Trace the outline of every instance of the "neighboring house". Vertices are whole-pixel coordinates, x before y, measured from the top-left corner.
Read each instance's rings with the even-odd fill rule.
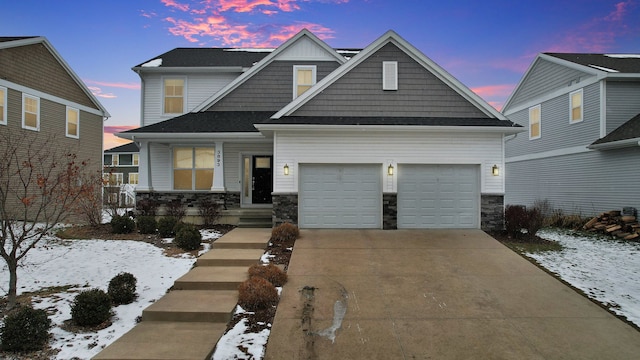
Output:
[[[28,136],[31,141],[52,141],[57,150],[76,154],[79,161],[88,161],[90,171],[98,175],[102,169],[103,121],[110,116],[106,110],[45,37],[0,37],[0,132],[5,132],[11,136]],[[26,149],[30,145],[24,144]]]
[[[506,141],[506,204],[532,205],[536,200],[548,200],[552,206],[567,213],[589,215],[625,207],[640,208],[640,184],[637,180],[640,173],[640,54],[604,54],[542,53],[537,56],[507,101],[502,111],[511,120],[525,127],[528,131]]]
[[[177,49],[132,68],[141,76],[143,109],[141,127],[117,135],[135,141],[140,145],[140,170],[136,198],[153,198],[160,202],[179,201],[195,207],[202,197],[219,201],[229,211],[264,208],[272,214],[273,225],[288,221],[305,228],[501,228],[503,219],[504,177],[502,173],[504,154],[504,138],[522,130],[394,32],[390,31],[362,50],[334,50],[307,30],[303,30],[275,50],[265,53],[239,49]]]
[[[105,201],[109,203],[118,202],[119,205],[127,206],[131,206],[135,204],[135,187],[138,183],[139,152],[139,148],[135,141],[127,144],[115,147],[104,151],[104,155],[103,164],[104,162],[103,176],[105,187]]]

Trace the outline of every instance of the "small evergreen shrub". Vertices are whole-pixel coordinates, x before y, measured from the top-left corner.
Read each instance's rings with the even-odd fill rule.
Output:
[[[136,209],[139,215],[142,216],[156,216],[157,212],[158,205],[156,201],[152,199],[148,198],[145,198],[140,200],[136,202]]]
[[[271,240],[277,242],[282,242],[296,240],[299,236],[299,231],[298,227],[290,223],[286,222],[279,225],[272,229],[272,233]]]
[[[45,310],[37,310],[30,307],[22,307],[16,311],[11,313],[4,319],[4,323],[0,328],[0,349],[12,352],[19,352],[41,350],[48,341],[51,322],[47,315]]]
[[[137,280],[133,274],[124,272],[117,275],[110,280],[107,292],[110,297],[113,304],[115,305],[128,304],[134,301],[136,296],[136,288]]]
[[[207,198],[203,198],[198,205],[198,210],[199,214],[203,221],[203,224],[206,228],[215,224],[219,218],[221,214],[220,215],[219,205],[215,202]]]
[[[174,237],[176,234],[174,230],[178,221],[175,217],[164,217],[158,220],[157,225],[158,231],[161,237],[165,238]]]
[[[187,227],[193,227],[193,225],[188,224],[181,221],[178,221],[175,225],[173,229],[174,234],[177,234],[182,228]]]
[[[520,238],[522,235],[522,229],[527,228],[527,212],[525,207],[521,205],[507,205],[505,209],[505,227],[507,234],[515,238]]]
[[[98,289],[91,289],[79,293],[75,298],[71,308],[72,321],[79,326],[91,326],[98,325],[108,320],[111,316],[111,310],[112,308],[110,296],[102,290]]]
[[[274,286],[279,287],[283,286],[287,281],[287,274],[281,269],[277,266],[272,264],[263,265],[259,264],[255,264],[250,267],[248,271],[250,277],[257,276],[265,279],[272,283]]]
[[[202,237],[199,231],[194,227],[190,225],[184,225],[176,234],[174,242],[178,247],[184,250],[189,251],[199,249],[200,245],[202,241]]]
[[[239,291],[238,304],[244,309],[252,311],[263,309],[276,305],[278,301],[278,294],[274,285],[264,278],[258,277],[252,277],[239,285]]]
[[[137,223],[137,227],[141,234],[153,234],[156,232],[157,226],[157,222],[154,216],[140,216],[136,219]]]
[[[167,216],[176,218],[179,221],[183,219],[186,214],[186,210],[184,205],[179,201],[173,201],[166,204],[166,214]]]
[[[135,228],[135,224],[134,220],[127,216],[116,215],[112,217],[111,223],[112,233],[117,234],[125,234],[133,232]]]

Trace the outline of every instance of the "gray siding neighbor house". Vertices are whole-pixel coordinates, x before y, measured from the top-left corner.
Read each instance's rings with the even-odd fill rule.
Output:
[[[640,168],[638,164],[640,160],[640,54],[602,54],[542,53],[537,56],[507,101],[502,111],[510,120],[526,128],[526,132],[506,140],[506,204],[532,205],[536,200],[548,200],[553,207],[568,213],[589,216],[605,211],[630,207],[640,208]]]
[[[103,171],[104,193],[104,198],[106,202],[111,203],[117,202],[123,206],[131,206],[135,204],[135,187],[138,183],[139,151],[139,146],[134,142],[115,147],[104,151],[103,162],[104,166]]]
[[[132,68],[141,76],[143,96],[141,127],[117,135],[140,144],[139,184],[136,189],[136,199],[150,198],[162,203],[180,201],[194,215],[201,199],[210,199],[223,205],[223,221],[240,223],[259,214],[266,214],[269,226],[289,221],[303,228],[502,228],[504,188],[504,139],[523,130],[490,106],[456,79],[393,31],[387,32],[364,49],[333,49],[309,31],[303,30],[274,50],[238,49],[175,49]]]

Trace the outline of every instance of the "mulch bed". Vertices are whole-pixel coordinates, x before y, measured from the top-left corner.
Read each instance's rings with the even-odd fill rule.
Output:
[[[513,243],[532,244],[549,245],[555,243],[550,240],[544,239],[536,235],[531,235],[527,233],[523,233],[518,237],[516,238],[512,236],[505,231],[495,231],[487,233],[497,240],[503,243]]]

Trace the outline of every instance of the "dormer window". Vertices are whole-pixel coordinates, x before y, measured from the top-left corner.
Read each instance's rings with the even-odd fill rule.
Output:
[[[293,96],[294,99],[301,95],[313,86],[316,82],[316,66],[308,66],[296,65],[293,69],[293,76],[294,78],[293,85],[294,83]]]
[[[185,112],[184,107],[184,90],[185,80],[182,78],[164,78],[164,91],[163,114],[181,114]]]

